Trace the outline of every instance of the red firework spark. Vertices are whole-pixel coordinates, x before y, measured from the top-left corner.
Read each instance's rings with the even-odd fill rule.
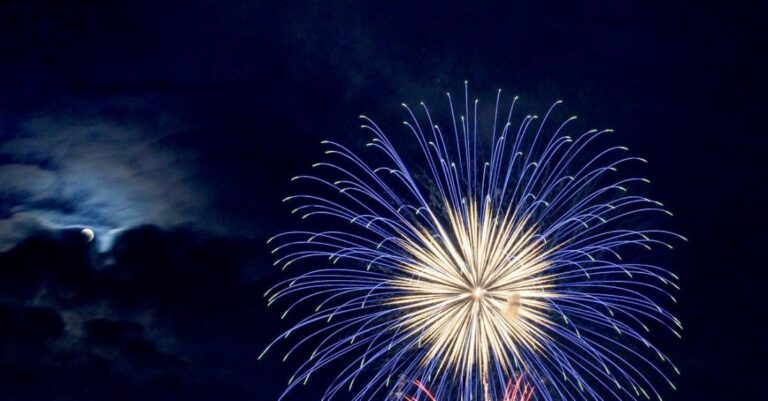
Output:
[[[523,383],[522,380],[522,376],[519,376],[516,381],[510,380],[506,384],[503,401],[530,401],[533,394],[533,387]],[[429,390],[420,380],[415,380],[414,383],[427,397],[429,401],[437,401],[433,394]],[[406,395],[404,397],[404,401],[418,401],[418,397]]]

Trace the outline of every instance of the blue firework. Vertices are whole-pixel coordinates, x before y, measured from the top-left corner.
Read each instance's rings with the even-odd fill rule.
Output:
[[[478,101],[470,102],[465,84],[464,99],[458,103],[448,94],[448,118],[439,124],[422,102],[415,110],[404,104],[408,119],[403,123],[417,150],[400,152],[374,121],[361,115],[363,129],[373,136],[361,155],[334,141],[324,141],[328,161],[314,164],[315,174],[295,177],[308,192],[285,198],[304,219],[316,220],[314,230],[290,231],[272,238],[277,267],[299,271],[267,292],[268,302],[287,301],[284,317],[293,310],[305,311],[305,316],[265,349],[295,332],[299,338],[289,346],[283,360],[295,353],[305,355],[285,393],[331,362],[340,366],[322,399],[331,399],[343,388],[356,400],[397,395],[400,384],[416,379],[429,385],[437,399],[502,399],[509,377],[522,377],[537,389],[536,397],[543,400],[660,399],[659,382],[675,388],[670,376],[678,371],[668,357],[647,339],[649,332],[661,328],[679,336],[682,323],[661,306],[672,300],[677,276],[662,268],[645,262],[640,252],[670,245],[679,235],[649,226],[649,216],[671,214],[658,202],[634,193],[649,180],[618,172],[646,160],[628,155],[626,147],[601,145],[612,130],[592,130],[573,135],[573,117],[553,123],[557,101],[542,118],[532,115],[517,117],[517,97],[504,106],[500,90],[488,121],[480,121]]]

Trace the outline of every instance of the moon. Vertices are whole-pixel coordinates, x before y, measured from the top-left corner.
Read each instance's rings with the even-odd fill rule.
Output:
[[[95,235],[94,231],[90,228],[83,228],[80,233],[84,236],[86,243],[90,243],[94,239]]]

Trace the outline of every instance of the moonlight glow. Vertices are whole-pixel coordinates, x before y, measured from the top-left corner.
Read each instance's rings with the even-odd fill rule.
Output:
[[[414,110],[404,104],[408,117],[404,124],[420,154],[403,157],[377,124],[363,116],[363,128],[373,135],[364,157],[336,142],[324,141],[330,161],[314,164],[315,174],[295,177],[308,192],[286,198],[297,215],[317,221],[321,230],[288,232],[274,237],[278,267],[304,269],[266,293],[270,303],[291,298],[283,317],[298,309],[309,313],[275,342],[294,333],[300,338],[283,355],[286,362],[296,350],[306,353],[287,390],[308,380],[313,372],[336,361],[344,363],[323,396],[326,401],[343,388],[354,393],[354,400],[394,395],[393,384],[405,376],[426,382],[439,399],[503,399],[507,377],[523,377],[543,400],[660,399],[659,382],[674,388],[670,375],[678,371],[664,353],[646,339],[647,333],[658,328],[679,336],[680,324],[662,305],[673,302],[676,276],[643,260],[648,250],[670,247],[669,240],[682,237],[662,229],[635,227],[640,220],[648,227],[649,217],[669,214],[659,202],[632,193],[649,182],[645,178],[618,173],[623,167],[641,165],[646,160],[628,155],[626,147],[601,145],[611,130],[589,130],[580,134],[572,127],[575,116],[553,124],[555,103],[542,118],[517,112],[517,97],[504,105],[500,90],[493,108],[483,111],[466,96],[458,105],[448,94],[448,118],[438,122],[423,104]]]

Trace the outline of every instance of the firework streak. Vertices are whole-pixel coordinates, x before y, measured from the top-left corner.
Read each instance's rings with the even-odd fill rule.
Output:
[[[381,398],[400,377],[416,377],[428,383],[438,399],[489,400],[503,398],[506,379],[524,374],[537,390],[535,397],[542,400],[661,399],[657,384],[664,383],[674,388],[670,375],[679,373],[668,357],[645,337],[656,328],[680,336],[681,323],[662,307],[674,301],[677,277],[659,266],[643,262],[649,250],[669,247],[680,235],[648,226],[668,213],[661,203],[634,193],[649,180],[618,172],[635,169],[646,160],[628,155],[626,147],[601,145],[612,130],[591,130],[578,134],[571,133],[575,117],[553,122],[557,101],[544,116],[516,116],[517,97],[503,107],[500,90],[488,121],[478,121],[478,101],[469,102],[465,85],[465,99],[457,104],[448,94],[449,117],[440,126],[422,103],[416,110],[404,105],[409,119],[403,123],[418,150],[401,155],[376,123],[362,115],[363,127],[373,136],[364,157],[333,141],[323,141],[329,161],[313,165],[316,174],[295,177],[307,192],[285,199],[303,219],[310,218],[323,229],[285,232],[271,239],[279,267],[301,270],[266,293],[269,304],[289,299],[284,317],[293,309],[306,315],[265,349],[294,332],[299,337],[285,355],[284,360],[297,350],[307,353],[288,386],[287,392],[333,361],[337,370],[322,399],[329,400],[344,387],[355,400]]]
[[[533,389],[524,383],[521,375],[515,382],[509,381],[506,385],[502,401],[529,401],[531,398],[533,393]],[[438,401],[435,397],[421,381],[417,380],[414,383],[420,393],[424,395],[429,401]],[[406,401],[418,401],[421,399],[417,396],[409,396],[407,395],[402,398]]]

